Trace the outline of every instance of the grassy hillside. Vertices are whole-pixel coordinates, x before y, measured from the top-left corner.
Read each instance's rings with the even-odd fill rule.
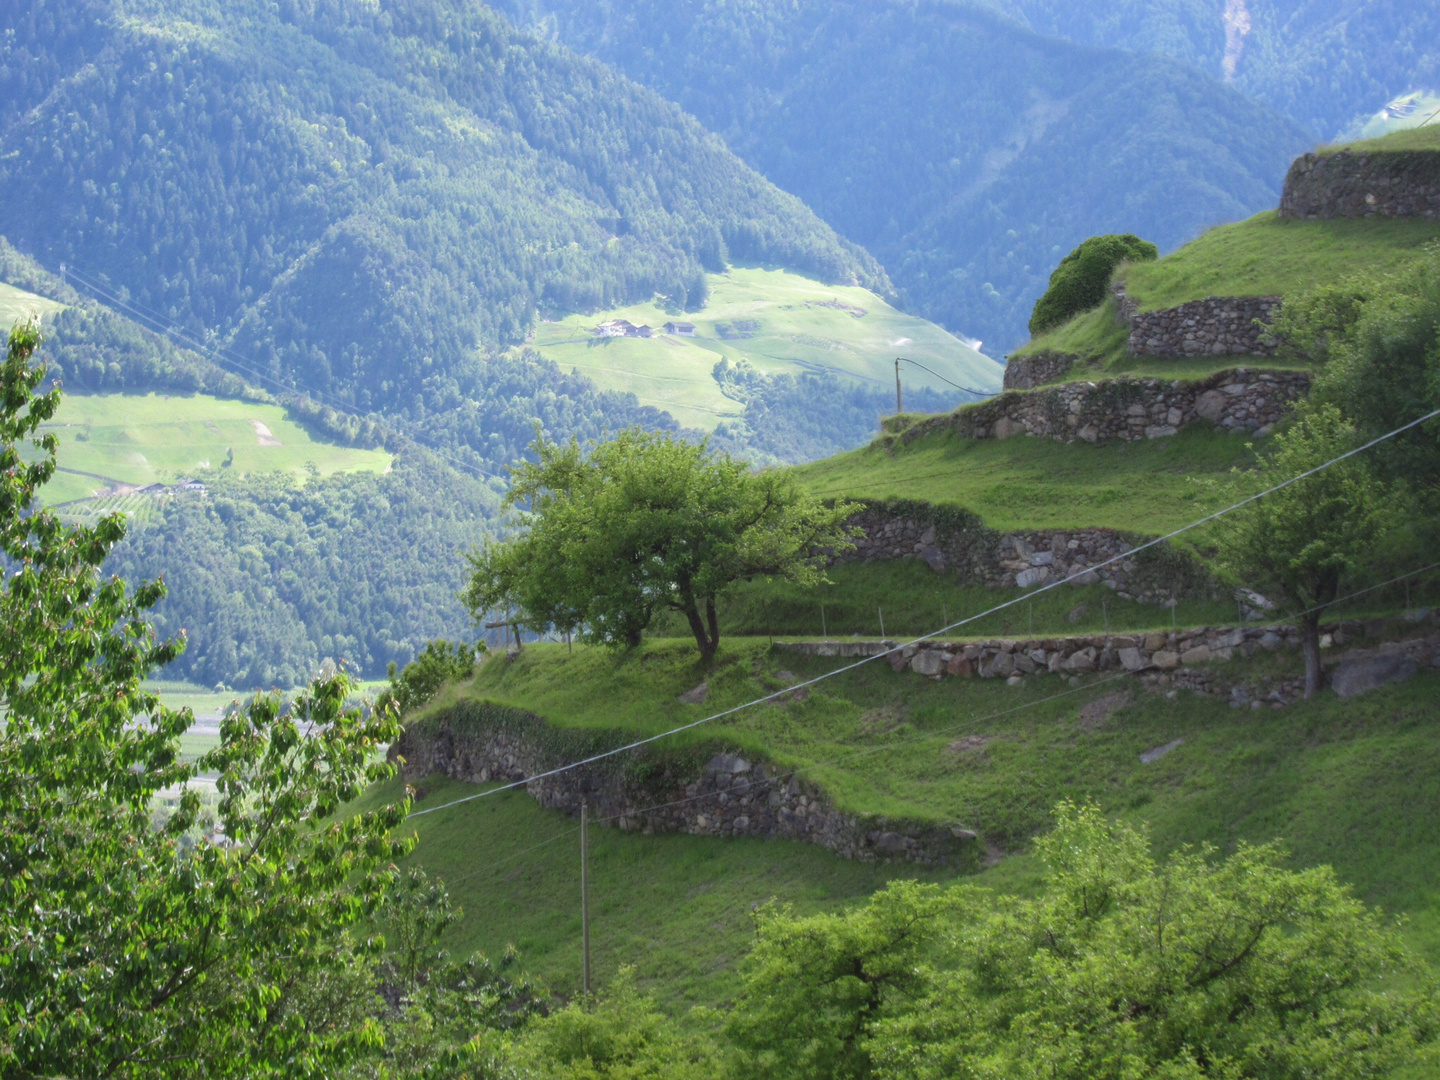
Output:
[[[32,314],[39,314],[42,318],[64,310],[65,305],[27,291],[12,285],[0,282],[0,329],[7,333],[14,324]]]
[[[1303,221],[1281,219],[1274,211],[1266,211],[1244,221],[1218,226],[1158,261],[1123,266],[1115,275],[1143,311],[1158,310],[1213,296],[1295,296],[1355,273],[1390,274],[1417,264],[1440,238],[1440,222],[1416,219],[1347,219]],[[1235,364],[1234,357],[1183,359],[1130,356],[1127,351],[1127,330],[1112,298],[1028,342],[1016,354],[1054,351],[1075,354],[1092,361],[1090,367],[1073,370],[1070,378],[1093,378],[1098,374],[1152,374],[1182,378],[1202,377]],[[1266,367],[1290,366],[1266,359]]]
[[[1338,143],[1320,148],[1320,153],[1331,153],[1343,150],[1368,153],[1415,150],[1440,150],[1440,123],[1432,122],[1425,125],[1400,129],[1385,134],[1348,143]],[[1417,116],[1432,116],[1440,106],[1440,98],[1429,95],[1420,95],[1417,100]]]
[[[1195,424],[1171,438],[1096,446],[1018,437],[1003,441],[965,439],[941,432],[889,448],[879,443],[794,469],[794,476],[813,493],[824,497],[905,498],[961,506],[980,515],[991,528],[1003,529],[1099,526],[1158,533],[1193,519],[1203,491],[1190,478],[1217,477],[1252,460],[1247,440]]]
[[[807,701],[755,710],[708,734],[735,746],[763,746],[774,758],[799,766],[850,805],[889,812],[902,809],[969,823],[991,841],[991,859],[1011,854],[980,878],[1003,888],[1022,887],[1031,871],[1025,838],[1044,826],[1050,805],[1060,797],[1096,798],[1112,813],[1151,824],[1159,845],[1285,838],[1299,863],[1331,862],[1368,900],[1411,914],[1411,938],[1440,961],[1440,851],[1428,840],[1428,823],[1440,809],[1440,754],[1426,732],[1440,679],[1432,675],[1343,704],[1329,696],[1279,712],[1256,714],[1186,694],[1171,702],[1120,683],[1124,696],[1081,714],[1082,707],[1116,692],[1116,685],[1092,685],[1021,711],[1008,711],[1044,696],[1039,689],[953,680],[938,684],[874,664],[815,690]],[[622,963],[638,964],[642,979],[660,988],[667,1008],[722,1001],[733,988],[733,966],[749,944],[749,908],[773,896],[813,911],[861,899],[888,877],[917,875],[915,868],[857,866],[805,845],[678,836],[647,837],[597,829],[592,838],[593,934],[602,982]],[[523,948],[526,965],[563,991],[574,991],[579,969],[575,823],[517,793],[507,793],[413,819],[420,843],[413,859],[447,879],[466,909],[451,943],[497,952],[509,941]],[[526,704],[558,723],[648,730],[703,709],[673,702],[693,677],[674,646],[651,646],[628,658],[537,649],[516,664],[491,666],[466,693]],[[803,676],[833,662],[769,654],[761,642],[732,644],[710,705],[761,687],[781,664]],[[422,808],[478,789],[447,781],[428,781]],[[1148,766],[1139,753],[1179,738],[1185,744]],[[641,882],[647,902],[634,903]]]
[[[1426,246],[1440,239],[1440,222],[1417,219],[1338,219],[1326,221],[1283,220],[1271,210],[1242,222],[1216,227],[1162,260],[1123,267],[1118,276],[1142,310],[1155,310],[1210,296],[1294,295],[1357,272],[1392,273],[1413,264],[1424,256]]]
[[[985,390],[999,385],[1000,365],[929,321],[899,312],[878,295],[860,287],[829,286],[803,275],[774,268],[734,267],[724,274],[707,275],[710,295],[704,310],[687,314],[658,300],[539,324],[533,342],[535,349],[567,370],[574,368],[603,388],[633,392],[643,404],[667,410],[683,424],[705,430],[744,414],[744,404],[725,395],[711,372],[720,360],[745,361],[764,375],[813,373],[838,376],[888,389],[893,385],[893,359],[901,354],[934,369],[949,381]],[[621,318],[656,329],[655,338],[598,338],[591,332],[600,322]],[[912,366],[902,372],[905,385],[954,393],[946,383]],[[692,322],[697,330],[694,338],[660,334],[667,321]]]
[[[120,485],[139,486],[168,481],[203,470],[220,467],[233,450],[233,469],[239,473],[282,471],[306,476],[312,467],[321,475],[360,470],[380,473],[388,468],[391,456],[383,451],[349,448],[317,441],[279,406],[198,395],[66,395],[53,421],[45,427],[59,436],[58,474],[44,490],[45,500],[52,504],[87,498]]]

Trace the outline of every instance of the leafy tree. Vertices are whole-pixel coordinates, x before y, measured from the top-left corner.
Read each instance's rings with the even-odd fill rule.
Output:
[[[1030,334],[1037,335],[1063,323],[1072,317],[1097,306],[1103,301],[1113,273],[1123,262],[1154,260],[1158,258],[1158,247],[1132,234],[1110,234],[1089,238],[1064,257],[1050,276],[1048,288],[1036,302],[1029,323]]]
[[[1376,436],[1404,425],[1440,407],[1440,258],[1438,254],[1410,272],[1382,277],[1364,275],[1321,288],[1283,308],[1275,329],[1293,356],[1324,365],[1315,383],[1313,399],[1334,405],[1366,438]],[[1440,505],[1440,420],[1435,418],[1371,450],[1378,471],[1388,480],[1406,482],[1433,521]]]
[[[742,461],[672,436],[629,429],[585,454],[576,439],[562,445],[540,438],[534,446],[538,461],[516,467],[509,504],[529,503],[526,533],[512,540],[486,543],[470,557],[475,572],[463,598],[477,621],[498,606],[515,603],[529,624],[581,630],[586,641],[635,646],[659,607],[675,609],[686,619],[704,661],[712,658],[721,639],[715,600],[732,583],[769,574],[808,584],[821,581],[825,549],[847,549],[852,530],[843,523],[858,507],[843,503],[828,507],[804,495],[789,478],[774,472],[752,473]]]
[[[1216,531],[1221,563],[1245,582],[1282,600],[1300,619],[1306,667],[1305,697],[1312,697],[1321,686],[1319,626],[1325,608],[1337,598],[1343,581],[1360,571],[1382,538],[1393,527],[1397,516],[1389,495],[1363,456],[1357,455],[1260,499],[1223,518]],[[1275,436],[1273,451],[1233,489],[1238,493],[1265,489],[1309,471],[1359,445],[1356,432],[1332,405],[1301,409],[1292,428]]]
[[[1292,871],[1278,846],[1243,846],[1223,860],[1209,847],[1156,859],[1143,832],[1106,820],[1097,807],[1059,804],[1054,832],[1036,842],[1047,876],[1033,897],[993,897],[976,889],[894,884],[851,913],[788,920],[766,914],[730,1025],[748,1052],[738,1075],[877,1077],[905,1080],[1354,1080],[1384,1077],[1433,1053],[1440,1030],[1440,999],[1393,925],[1358,901],[1327,867]],[[1398,974],[1419,979],[1419,989],[1379,990],[1380,980]]]
[[[874,1074],[870,1037],[874,1026],[887,1017],[902,1014],[936,980],[935,966],[954,958],[954,923],[963,912],[968,890],[944,890],[911,882],[896,882],[874,895],[866,906],[854,912],[795,919],[788,907],[767,906],[756,913],[757,939],[742,971],[743,987],[726,1028],[743,1055],[746,1076],[850,1080]]]
[[[55,471],[55,435],[36,436],[58,407],[59,391],[34,396],[45,372],[30,362],[39,337],[34,325],[12,331],[0,377],[0,543],[8,568],[0,593],[0,865],[0,1071],[9,1076],[132,1077],[312,1075],[361,1054],[380,1037],[374,1018],[356,1014],[354,994],[333,999],[313,991],[323,975],[360,967],[371,948],[352,931],[383,895],[388,863],[409,848],[389,835],[405,814],[406,803],[356,815],[339,812],[364,786],[393,774],[375,751],[399,733],[392,715],[344,709],[351,686],[343,676],[316,682],[288,708],[266,695],[222,721],[220,745],[192,765],[180,762],[177,741],[193,717],[165,708],[141,681],[183,649],[183,640],[158,641],[145,616],[165,593],[158,581],[130,590],[121,578],[102,579],[98,568],[125,529],[118,514],[90,528],[69,528],[35,505],[37,491]],[[217,775],[218,824],[211,835],[197,835],[198,794],[183,787],[178,809],[159,827],[152,826],[152,796],[186,782],[202,770]],[[26,442],[40,453],[32,464],[21,459]]]
[[[429,702],[444,683],[453,679],[468,678],[473,672],[477,660],[486,648],[483,641],[474,646],[442,640],[434,640],[427,643],[419,655],[399,673],[393,660],[389,666],[389,685],[376,700],[377,709],[393,702],[401,717]]]
[[[722,1074],[716,1046],[705,1035],[681,1033],[675,1023],[658,1010],[653,1000],[636,989],[633,969],[621,968],[614,983],[601,996],[572,1003],[531,1025],[508,1047],[504,1057],[519,1076],[561,1080],[713,1080]]]

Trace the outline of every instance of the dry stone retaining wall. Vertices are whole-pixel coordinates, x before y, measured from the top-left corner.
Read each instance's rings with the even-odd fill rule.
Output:
[[[1194,559],[1162,544],[1127,557],[1141,539],[1109,529],[1048,530],[1002,533],[989,529],[975,516],[952,512],[940,514],[921,503],[876,503],[849,520],[863,530],[854,551],[840,557],[836,562],[879,561],[918,557],[938,573],[953,572],[959,582],[998,588],[1033,588],[1076,574],[1075,586],[1103,583],[1123,598],[1156,603],[1187,596],[1212,594],[1216,587],[1209,573]],[[1112,565],[1091,569],[1118,558]]]
[[[1307,395],[1311,380],[1307,371],[1263,372],[1243,367],[1228,370],[1198,381],[1130,378],[1093,382],[1073,382],[1026,392],[1009,391],[987,401],[916,423],[898,434],[905,443],[939,431],[949,431],[967,438],[1006,438],[1019,433],[1067,442],[1084,441],[1097,444],[1172,436],[1187,423],[1203,420],[1228,430],[1265,435],[1295,401]]]
[[[1279,344],[1267,336],[1267,329],[1280,310],[1280,296],[1244,297],[1211,297],[1152,312],[1139,312],[1136,303],[1118,283],[1113,290],[1122,316],[1129,325],[1127,348],[1130,354],[1163,357],[1186,357],[1240,355],[1273,356]]]
[[[680,832],[700,835],[781,838],[818,844],[852,861],[900,860],[931,866],[956,859],[977,839],[968,829],[849,814],[838,809],[814,786],[768,763],[720,750],[702,760],[662,762],[627,754],[627,761],[640,761],[644,767],[628,771],[605,761],[528,781],[525,790],[543,806],[578,815],[582,798],[588,801],[592,820],[645,834]],[[574,758],[546,748],[547,727],[539,717],[485,705],[470,705],[408,726],[390,752],[392,759],[404,758],[404,775],[412,782],[437,773],[470,783],[525,780]]]
[[[1048,351],[1034,354],[1008,357],[1002,383],[1003,390],[1029,390],[1061,378],[1080,359],[1077,355]]]
[[[1036,639],[1003,639],[975,642],[935,641],[907,645],[895,651],[895,641],[778,642],[776,648],[811,656],[864,657],[889,653],[888,660],[895,671],[910,671],[929,678],[963,677],[1002,678],[1019,683],[1026,676],[1047,673],[1074,676],[1097,672],[1129,672],[1160,689],[1186,689],[1215,696],[1228,696],[1234,705],[1287,704],[1300,695],[1300,679],[1271,679],[1263,697],[1252,683],[1228,684],[1207,666],[1215,662],[1300,646],[1299,628],[1287,625],[1200,628],[1143,634],[1092,635]],[[1440,635],[1433,634],[1386,643],[1375,649],[1355,649],[1336,656],[1336,670],[1389,655],[1409,660],[1411,673],[1423,666],[1440,668]],[[1385,633],[1384,620],[1375,625],[1354,621],[1322,626],[1322,646],[1334,649]]]
[[[1361,153],[1342,151],[1331,154],[1306,154],[1296,159],[1287,174],[1279,210],[1281,218],[1320,219],[1367,217],[1440,217],[1440,152],[1428,151]]]

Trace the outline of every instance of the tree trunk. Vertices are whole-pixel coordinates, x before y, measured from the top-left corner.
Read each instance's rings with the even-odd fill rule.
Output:
[[[702,661],[707,662],[714,656],[718,642],[707,633],[706,625],[700,614],[697,604],[692,600],[682,607],[696,641]]]
[[[1319,638],[1320,612],[1312,612],[1305,615],[1302,620],[1302,643],[1305,660],[1305,684],[1304,697],[1309,700],[1320,690],[1322,675]]]
[[[717,649],[720,637],[717,614],[713,597],[707,597],[706,602],[706,612],[711,652],[712,656]]]

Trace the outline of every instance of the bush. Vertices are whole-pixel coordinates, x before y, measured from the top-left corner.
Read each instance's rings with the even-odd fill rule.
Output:
[[[484,642],[475,645],[455,644],[445,640],[431,640],[416,658],[397,674],[397,665],[391,661],[388,672],[390,686],[383,690],[377,700],[377,707],[382,708],[393,702],[401,715],[405,715],[427,704],[447,681],[469,678],[479,657],[485,650]]]
[[[1156,245],[1131,234],[1109,234],[1088,238],[1062,260],[1050,277],[1048,288],[1036,303],[1029,322],[1029,333],[1036,335],[1061,324],[1074,316],[1097,306],[1102,302],[1112,274],[1123,261],[1150,261],[1159,258]]]

